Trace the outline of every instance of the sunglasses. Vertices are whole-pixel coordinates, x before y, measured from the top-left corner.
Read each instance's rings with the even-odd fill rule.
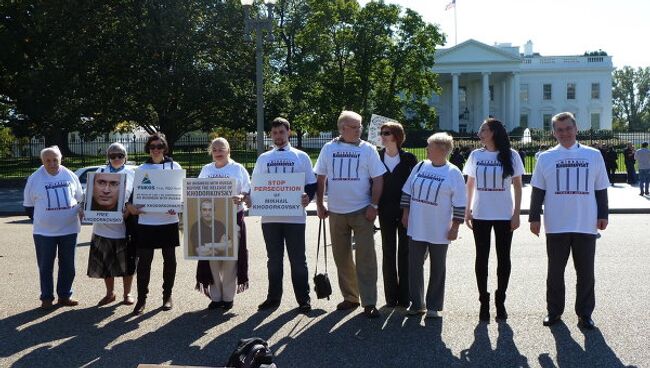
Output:
[[[109,154],[108,156],[110,160],[120,159],[124,159],[125,157],[125,155],[121,153],[116,153],[118,154]]]
[[[389,136],[393,134],[389,131],[382,131],[380,134],[383,136]]]
[[[165,145],[163,144],[154,144],[156,145],[151,145],[150,144],[149,149],[154,149],[161,150],[165,148]]]

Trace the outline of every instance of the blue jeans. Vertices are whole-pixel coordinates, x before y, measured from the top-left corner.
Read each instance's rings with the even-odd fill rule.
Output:
[[[267,264],[269,281],[268,294],[268,300],[279,301],[282,296],[283,262],[285,243],[291,267],[291,276],[294,292],[296,299],[299,304],[310,302],[308,278],[308,271],[305,253],[305,224],[285,223],[264,223],[262,226],[263,235],[265,240],[268,258]]]
[[[645,192],[646,194],[649,192],[650,180],[650,169],[639,169],[639,186],[641,193]]]
[[[57,294],[60,299],[70,298],[72,294],[72,285],[75,275],[75,258],[77,233],[60,236],[46,236],[34,234],[34,238],[37,261],[39,269],[41,296],[40,300],[53,300],[53,277],[54,261],[57,256],[58,249],[58,267]]]

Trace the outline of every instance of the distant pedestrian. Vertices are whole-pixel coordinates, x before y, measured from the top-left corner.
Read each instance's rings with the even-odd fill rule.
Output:
[[[506,129],[501,122],[495,119],[488,119],[481,125],[478,135],[484,147],[473,151],[470,156],[464,170],[467,175],[467,206],[465,212],[465,223],[473,230],[476,252],[475,271],[479,295],[480,306],[479,319],[484,322],[490,319],[489,308],[490,294],[488,290],[488,264],[492,229],[495,234],[495,246],[498,263],[497,272],[498,287],[495,293],[496,318],[502,320],[508,319],[505,305],[506,293],[509,282],[511,267],[510,253],[513,233],[520,225],[520,214],[522,191],[522,176],[524,172],[523,163],[516,151],[512,149]]]
[[[449,161],[457,167],[462,171],[464,165],[466,161],[466,159],[463,155],[460,150],[460,148],[456,147],[453,151],[450,157]]]
[[[604,162],[598,151],[577,142],[577,128],[575,118],[570,112],[556,114],[552,119],[553,134],[560,144],[540,155],[531,180],[532,190],[529,219],[531,232],[538,236],[541,228],[540,218],[543,204],[544,210],[544,226],[546,234],[546,247],[548,260],[546,301],[547,305],[547,315],[543,321],[543,326],[551,326],[560,320],[565,308],[565,267],[571,252],[577,277],[575,311],[578,316],[580,326],[589,329],[594,329],[594,323],[591,318],[595,305],[595,290],[594,263],[597,234],[599,230],[606,230],[608,223],[608,209],[607,194],[608,182]]]
[[[638,163],[639,171],[639,183],[640,195],[649,195],[650,175],[650,152],[648,149],[648,142],[644,142],[640,146],[643,147],[635,152],[635,158]]]
[[[615,174],[618,167],[618,154],[615,150],[613,146],[607,146],[603,146],[605,154],[605,163],[608,176],[611,185],[613,186],[615,181]]]
[[[627,183],[631,185],[636,184],[637,180],[635,166],[636,161],[635,156],[635,149],[632,142],[628,142],[626,147],[623,152],[624,158],[624,162],[626,167],[627,179]]]
[[[427,154],[428,158],[415,166],[405,184],[401,201],[403,209],[402,223],[407,229],[409,237],[409,292],[412,303],[406,312],[411,315],[426,314],[426,318],[440,318],[444,303],[447,252],[450,242],[457,239],[459,227],[464,220],[466,200],[464,178],[459,169],[446,160],[453,147],[453,138],[446,133],[437,133],[428,138]],[[428,253],[430,260],[430,273],[425,302],[423,265]]]
[[[72,298],[73,291],[72,286],[75,275],[75,256],[77,236],[81,229],[79,216],[83,207],[81,203],[83,192],[80,181],[74,173],[61,165],[62,154],[56,145],[42,149],[40,156],[43,165],[28,177],[24,192],[24,199],[23,204],[33,220],[33,235],[40,280],[40,292],[41,308],[47,309],[53,307],[54,293],[54,283],[53,279],[54,261],[58,257],[58,276],[56,288],[58,299],[58,304],[64,306],[78,306],[78,301]]]

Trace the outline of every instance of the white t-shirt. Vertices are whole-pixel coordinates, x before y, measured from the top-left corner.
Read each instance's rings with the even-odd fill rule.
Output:
[[[449,244],[451,240],[447,239],[453,215],[453,207],[464,207],[466,203],[466,196],[464,179],[462,174],[456,166],[449,163],[439,167],[433,166],[430,160],[426,160],[421,164],[416,165],[404,185],[402,191],[411,196],[407,234],[414,240],[437,244]]]
[[[93,224],[93,233],[106,238],[115,239],[122,239],[126,237],[126,224],[123,222],[118,224],[98,223]],[[133,190],[134,172],[131,168],[124,167],[119,171],[113,171],[113,173],[120,173],[126,175],[125,186],[125,202],[127,202],[130,197]],[[111,172],[109,165],[105,165],[105,166],[98,168],[97,172],[104,172],[108,173]]]
[[[531,179],[531,185],[546,191],[544,202],[544,225],[546,233],[564,233],[571,232],[593,234],[597,234],[597,205],[594,191],[606,189],[610,186],[604,162],[600,151],[577,143],[569,149],[558,145],[540,155]]]
[[[253,171],[253,178],[256,174],[279,173],[305,173],[305,185],[316,183],[316,178],[313,172],[309,156],[304,152],[294,148],[287,144],[282,151],[275,148],[262,154],[258,158]],[[262,216],[261,223],[297,223],[301,224],[306,222],[306,213],[304,210],[302,216]]]
[[[201,178],[232,178],[237,179],[237,186],[235,192],[239,194],[248,193],[250,192],[250,178],[246,169],[240,164],[232,160],[229,160],[228,164],[221,168],[217,168],[214,163],[211,163],[204,165],[198,177]],[[241,203],[238,207],[238,211],[242,211],[244,208]]]
[[[466,162],[463,170],[466,175],[475,179],[475,187],[472,208],[472,214],[473,218],[481,220],[510,220],[513,214],[514,207],[513,203],[512,182],[513,177],[519,177],[523,175],[524,171],[523,163],[519,155],[516,151],[511,149],[511,155],[514,173],[511,177],[503,178],[503,168],[497,157],[499,151],[491,152],[483,148],[471,152]]]
[[[374,146],[367,142],[362,140],[358,145],[346,143],[336,139],[325,144],[321,150],[314,170],[317,175],[327,175],[328,210],[337,214],[347,214],[363,209],[371,204],[371,179],[381,176],[387,171],[379,156]]]
[[[77,176],[70,170],[61,165],[57,175],[50,175],[42,165],[28,179],[24,191],[24,197],[23,206],[28,207],[34,207],[33,234],[47,236],[60,236],[79,233],[81,228],[78,212],[78,203],[83,199],[83,189]]]
[[[179,222],[179,218],[177,214],[172,215],[165,213],[156,213],[152,212],[150,213],[143,213],[139,215],[138,223],[145,225],[163,225],[177,223]],[[145,163],[139,166],[138,169],[147,170],[168,170],[172,169],[177,170],[181,170],[182,168],[178,163],[174,162],[165,162],[161,164]]]
[[[384,159],[383,161],[386,166],[390,172],[393,172],[395,168],[400,162],[400,157],[399,153],[392,157],[385,152],[384,155]]]

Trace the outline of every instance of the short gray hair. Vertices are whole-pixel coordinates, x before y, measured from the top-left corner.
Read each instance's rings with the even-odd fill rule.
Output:
[[[43,160],[45,155],[48,154],[54,154],[60,161],[62,158],[62,154],[58,146],[56,145],[52,145],[41,150],[40,155],[41,160]]]
[[[115,142],[108,146],[107,151],[106,150],[107,155],[112,152],[119,152],[125,155],[126,158],[127,154],[127,151],[124,145],[118,142]]]
[[[362,124],[362,116],[354,111],[345,110],[343,111],[342,111],[337,120],[337,127],[340,131],[343,125],[343,122],[349,120],[353,121],[357,121]]]
[[[427,139],[427,143],[428,145],[432,143],[440,145],[445,147],[448,155],[453,149],[453,137],[447,133],[445,132],[440,132],[432,135]]]
[[[562,112],[553,116],[551,120],[553,130],[554,128],[555,130],[555,122],[567,120],[571,121],[574,127],[577,127],[576,122],[575,116],[570,112]]]

